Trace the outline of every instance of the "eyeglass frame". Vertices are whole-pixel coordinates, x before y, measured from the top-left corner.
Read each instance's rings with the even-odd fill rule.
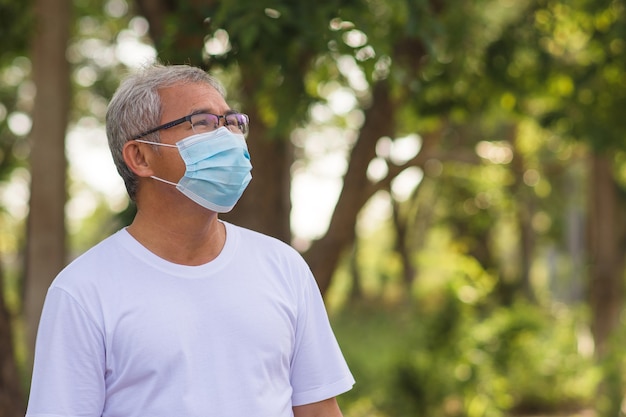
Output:
[[[226,121],[226,117],[230,115],[236,114],[244,116],[247,120],[247,124],[249,125],[249,115],[239,112],[234,110],[222,115],[217,115],[209,112],[203,111],[199,111],[180,118],[166,123],[158,126],[133,137],[131,140],[136,140],[144,137],[150,134],[157,132],[161,130],[165,130],[176,126],[181,124],[188,121],[191,125],[191,118],[199,114],[208,114],[217,117],[219,123],[222,118],[225,122],[225,126],[227,126]],[[192,127],[193,130],[193,124]]]

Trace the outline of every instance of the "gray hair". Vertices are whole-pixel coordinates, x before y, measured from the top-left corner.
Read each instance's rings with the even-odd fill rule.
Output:
[[[159,90],[176,84],[205,83],[214,88],[225,98],[226,93],[224,88],[219,81],[201,69],[186,65],[164,65],[156,64],[144,68],[126,78],[120,85],[110,102],[106,116],[106,132],[111,153],[118,172],[124,181],[130,200],[135,200],[138,184],[137,178],[125,163],[122,153],[124,144],[133,137],[160,124],[162,113],[162,108]],[[158,131],[146,136],[146,140],[160,141]]]

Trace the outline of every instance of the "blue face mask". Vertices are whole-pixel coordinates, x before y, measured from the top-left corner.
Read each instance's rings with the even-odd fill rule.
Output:
[[[229,212],[240,198],[252,177],[250,172],[252,167],[244,135],[234,133],[225,127],[221,127],[214,131],[190,136],[172,145],[139,140],[135,141],[161,146],[177,147],[182,158],[186,165],[186,172],[177,184],[152,175],[153,179],[173,185],[186,196],[203,207],[219,213]]]

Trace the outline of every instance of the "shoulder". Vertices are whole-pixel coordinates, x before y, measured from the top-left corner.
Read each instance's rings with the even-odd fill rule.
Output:
[[[268,276],[280,277],[290,282],[299,282],[303,284],[312,280],[312,274],[308,265],[301,254],[295,249],[283,241],[267,235],[231,224],[227,224],[227,233],[231,233],[231,237],[235,240],[236,252],[236,259],[245,259],[246,268],[252,269],[256,269],[256,272],[266,272]]]
[[[126,232],[120,231],[108,237],[78,256],[72,261],[57,275],[51,286],[69,290],[78,286],[83,286],[91,282],[97,281],[97,279],[108,272],[113,268],[118,268],[123,258],[121,254],[125,252],[123,248],[123,242]]]
[[[278,239],[268,235],[229,223],[225,223],[227,229],[227,233],[229,233],[238,240],[238,244],[245,247],[268,253],[279,254],[286,256],[298,258],[302,258],[299,252],[286,243]]]

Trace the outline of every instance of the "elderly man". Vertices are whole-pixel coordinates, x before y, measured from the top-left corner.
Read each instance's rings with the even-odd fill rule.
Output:
[[[282,242],[219,220],[218,213],[231,211],[251,179],[251,165],[245,139],[249,125],[248,117],[229,108],[221,85],[203,71],[195,67],[153,65],[127,78],[113,97],[107,115],[107,134],[113,158],[131,199],[136,202],[137,213],[132,223],[83,254],[58,275],[48,291],[39,328],[27,417],[288,417],[341,417],[335,397],[351,388],[354,382],[331,329],[319,291],[307,265],[298,253]]]

